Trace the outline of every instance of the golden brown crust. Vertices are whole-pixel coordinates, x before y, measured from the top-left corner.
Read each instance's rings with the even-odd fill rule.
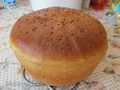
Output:
[[[41,10],[22,17],[18,20],[14,26],[10,37],[11,45],[17,57],[21,64],[33,77],[34,78],[41,81],[46,84],[56,86],[66,85],[70,85],[75,83],[86,78],[92,72],[103,57],[105,55],[107,47],[107,41],[106,34],[104,28],[99,21],[98,21],[94,18],[85,14],[81,11],[73,9],[63,8],[59,8],[53,7],[55,8],[51,8],[43,9]]]
[[[102,25],[97,20],[92,17],[85,14],[81,11],[72,9],[64,8],[57,8],[53,7],[55,8],[49,8],[34,12],[28,15],[26,15],[19,19],[14,26],[12,31],[11,34],[11,40],[17,48],[19,48],[25,52],[26,52],[32,55],[40,55],[44,57],[53,58],[51,59],[58,58],[64,58],[67,60],[73,58],[73,59],[76,58],[80,57],[87,56],[91,53],[91,54],[97,51],[102,50],[105,48],[107,48],[106,35],[105,31]]]
[[[56,60],[37,58],[35,57],[25,53],[18,49],[19,48],[13,47],[13,48],[18,59],[23,67],[32,75],[34,79],[38,80],[45,84],[49,85],[58,86],[63,86],[74,84],[82,80],[86,79],[88,75],[90,75],[97,65],[101,60],[103,57],[105,53],[102,52],[104,51],[102,51],[98,53],[97,52],[95,56],[90,56],[86,58],[77,58],[77,60],[73,59],[75,60],[68,60],[70,61],[63,59]]]

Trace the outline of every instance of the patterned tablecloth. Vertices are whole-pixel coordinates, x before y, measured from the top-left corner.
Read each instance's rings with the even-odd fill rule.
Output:
[[[21,68],[19,63],[14,54],[10,48],[9,41],[9,35],[12,27],[16,20],[21,16],[30,12],[31,12],[31,8],[26,4],[25,4],[21,6],[20,5],[16,8],[11,10],[6,9],[2,10],[0,10],[0,90],[48,90],[48,87],[43,85],[39,86],[36,86],[27,82],[23,77],[21,73],[18,72],[20,68]],[[108,34],[109,49],[107,54],[103,61],[101,62],[91,76],[88,77],[88,79],[77,84],[76,83],[76,88],[72,86],[68,88],[64,87],[64,89],[62,87],[61,90],[69,90],[71,87],[72,89],[73,90],[120,90],[120,32],[116,30],[116,29],[114,26],[114,19],[111,18],[113,17],[106,17],[105,14],[106,11],[100,12],[91,11],[90,14],[95,16],[96,17],[102,22],[105,27]],[[56,89],[59,90],[61,89]]]

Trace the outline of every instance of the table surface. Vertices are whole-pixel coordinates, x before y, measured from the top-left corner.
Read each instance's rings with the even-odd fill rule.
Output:
[[[11,10],[6,9],[2,10],[0,10],[0,90],[48,90],[48,87],[46,86],[36,86],[27,82],[23,77],[21,73],[18,73],[18,71],[21,68],[19,63],[11,49],[9,43],[9,35],[12,27],[18,18],[28,13],[33,12],[28,4],[29,3],[22,3],[22,5],[19,5],[15,8]],[[88,79],[83,82],[79,83],[79,85],[77,85],[77,89],[75,90],[120,90],[120,34],[116,32],[115,33],[114,21],[113,17],[106,17],[105,12],[106,14],[106,10],[100,12],[90,11],[89,14],[94,16],[100,20],[103,24],[105,27],[108,34],[108,38],[109,46],[108,52],[106,56],[102,62],[101,62],[93,73],[93,74],[88,77]],[[65,87],[61,89],[62,90],[69,90],[72,86],[68,88]],[[59,88],[57,90],[61,90],[59,89]]]

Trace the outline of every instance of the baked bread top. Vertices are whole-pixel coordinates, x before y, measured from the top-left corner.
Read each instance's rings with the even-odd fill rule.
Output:
[[[107,39],[105,30],[101,23],[96,19],[95,18],[90,16],[79,10],[67,8],[53,7],[52,8],[48,8],[37,11],[21,17],[15,24],[12,30],[10,38],[11,43],[16,47],[25,53],[32,55],[34,55],[37,57],[41,56],[39,57],[49,58],[55,60],[63,59],[66,60],[76,60],[77,58],[84,57],[82,58],[88,57],[91,55],[93,56],[97,54],[105,53],[105,52],[107,48]]]

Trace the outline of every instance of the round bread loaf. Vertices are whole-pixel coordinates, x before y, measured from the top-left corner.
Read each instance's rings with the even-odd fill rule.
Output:
[[[31,74],[33,78],[41,81],[46,84],[56,86],[66,85],[70,85],[80,81],[81,80],[85,79],[88,75],[90,75],[97,65],[105,55],[107,48],[107,40],[106,33],[104,28],[100,22],[94,18],[86,14],[81,11],[73,9],[56,7],[52,7],[50,8],[46,8],[21,17],[15,24],[13,28],[11,33],[10,38],[11,45],[18,59],[23,67]]]

